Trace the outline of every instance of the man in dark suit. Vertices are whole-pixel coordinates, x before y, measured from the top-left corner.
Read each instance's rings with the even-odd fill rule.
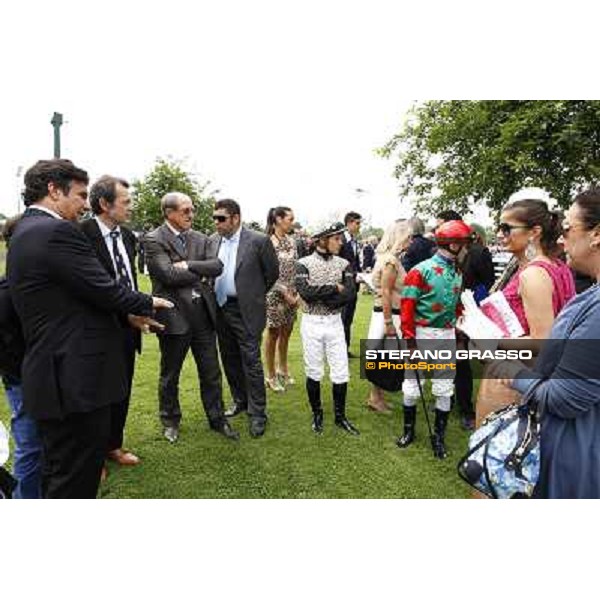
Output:
[[[110,403],[122,399],[127,386],[125,368],[121,359],[118,314],[151,315],[154,308],[171,306],[168,302],[133,291],[113,280],[99,262],[88,240],[75,223],[87,207],[88,174],[67,160],[56,159],[37,162],[25,175],[25,203],[27,208],[12,237],[7,258],[7,273],[12,300],[23,327],[26,349],[22,372],[24,409],[36,421],[43,449],[44,460],[42,480],[43,496],[51,498],[93,498],[96,494],[110,434]]]
[[[138,290],[135,262],[137,240],[134,234],[122,225],[129,220],[131,212],[131,201],[128,181],[109,176],[103,176],[91,186],[89,201],[94,218],[85,220],[81,224],[82,231],[89,239],[102,265],[111,277],[129,289]],[[121,465],[134,466],[141,462],[133,452],[123,449],[123,436],[128,412],[135,365],[135,354],[141,352],[141,331],[130,322],[133,316],[120,318],[122,345],[122,359],[126,367],[127,388],[124,398],[111,404],[111,431],[107,457]]]
[[[407,250],[401,258],[401,262],[403,267],[407,273],[419,263],[432,257],[436,250],[436,245],[434,241],[424,237],[425,226],[422,220],[417,217],[413,217],[408,220],[408,224],[411,229],[412,237],[411,241]]]
[[[230,439],[238,439],[238,435],[231,427],[225,418],[222,397],[222,383],[216,344],[216,306],[213,287],[213,278],[221,273],[223,265],[216,255],[216,247],[205,234],[192,230],[194,208],[192,200],[185,194],[174,192],[165,195],[160,201],[165,223],[145,236],[143,240],[147,264],[153,287],[153,292],[173,301],[176,308],[158,317],[166,327],[159,337],[161,356],[159,387],[159,412],[166,439],[173,443],[178,439],[181,414],[179,399],[179,377],[184,360],[190,348],[196,364],[200,385],[201,398],[210,428]]]
[[[362,217],[359,213],[351,211],[344,216],[344,223],[346,230],[344,233],[344,243],[340,251],[339,256],[347,260],[354,275],[354,280],[356,285],[356,274],[361,271],[359,247],[358,242],[356,238],[360,230]],[[348,357],[353,358],[356,356],[350,352],[351,334],[351,329],[357,302],[357,292],[358,286],[355,286],[355,293],[348,303],[343,307],[341,315],[344,326],[345,337],[348,350]]]
[[[226,415],[231,416],[247,411],[250,421],[250,435],[255,438],[264,435],[266,424],[266,397],[263,366],[261,359],[261,336],[266,324],[265,295],[279,277],[279,263],[272,243],[266,235],[241,226],[240,205],[233,200],[227,199],[217,201],[213,215],[217,232],[214,238],[218,244],[218,255],[223,264],[223,273],[215,280],[215,290],[218,307],[217,326],[220,353],[234,403]]]

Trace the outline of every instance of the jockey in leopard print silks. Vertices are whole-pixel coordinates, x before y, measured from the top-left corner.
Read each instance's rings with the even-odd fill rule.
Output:
[[[448,221],[439,226],[436,231],[437,253],[431,258],[420,263],[411,269],[406,276],[401,298],[401,326],[403,337],[407,342],[409,349],[416,349],[420,340],[429,340],[421,347],[428,350],[456,350],[455,324],[461,310],[460,299],[462,288],[462,276],[457,267],[463,262],[473,236],[471,228],[462,221]],[[447,456],[444,439],[454,384],[454,371],[434,370],[432,374],[432,391],[436,401],[433,443],[435,456],[442,459]],[[405,447],[411,444],[415,439],[416,405],[420,393],[415,371],[406,371],[403,389],[404,434],[397,440],[398,447]]]
[[[296,262],[296,288],[303,300],[301,330],[306,377],[306,386],[309,402],[313,413],[312,428],[315,433],[323,433],[323,413],[320,394],[320,382],[324,374],[325,361],[329,366],[333,392],[335,424],[349,433],[358,435],[358,430],[346,419],[345,408],[349,375],[347,350],[341,312],[343,306],[352,298],[355,291],[354,277],[347,260],[337,256],[342,244],[342,232],[346,229],[342,223],[334,223],[314,236],[315,242],[315,250],[312,254]]]

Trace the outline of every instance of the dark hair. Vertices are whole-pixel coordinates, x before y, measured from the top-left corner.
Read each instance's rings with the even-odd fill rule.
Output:
[[[442,211],[436,215],[436,218],[445,221],[459,220],[459,221],[463,220],[461,215],[456,211],[452,209]]]
[[[600,186],[593,186],[588,189],[578,194],[574,199],[573,203],[577,205],[581,212],[581,219],[587,231],[591,230],[600,225]]]
[[[352,211],[346,214],[344,218],[344,225],[346,225],[351,221],[355,221],[360,220],[363,218],[362,217],[359,213]]]
[[[23,194],[23,198],[25,206],[29,206],[43,199],[49,194],[48,185],[52,183],[62,190],[64,194],[69,194],[72,181],[88,184],[89,180],[87,172],[75,166],[70,160],[62,159],[53,159],[51,160],[40,160],[27,171],[24,176],[25,190]]]
[[[91,187],[89,195],[89,201],[93,214],[100,215],[103,211],[99,201],[103,199],[110,205],[114,204],[117,196],[117,185],[119,184],[125,188],[129,188],[129,184],[126,180],[107,175],[104,175],[97,180]]]
[[[1,236],[5,241],[8,246],[11,237],[17,224],[21,219],[23,215],[22,213],[14,216],[7,219],[4,224],[2,228]]]
[[[266,231],[267,235],[272,235],[274,232],[277,218],[283,218],[288,214],[286,213],[293,212],[291,208],[283,206],[278,206],[270,209],[267,216]]]
[[[225,199],[219,200],[215,203],[215,209],[223,209],[227,211],[229,215],[240,215],[241,213],[240,206],[235,200],[231,199]]]
[[[560,212],[556,211],[549,211],[546,201],[535,199],[523,199],[507,204],[502,211],[516,212],[516,219],[531,228],[535,226],[540,226],[542,230],[540,238],[540,244],[546,255],[552,257],[560,254],[560,250],[557,244],[557,241],[561,234],[561,222],[562,216]]]

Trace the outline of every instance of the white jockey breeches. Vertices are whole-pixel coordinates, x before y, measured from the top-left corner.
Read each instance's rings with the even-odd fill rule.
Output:
[[[347,349],[342,319],[340,313],[331,315],[319,315],[303,314],[300,329],[303,346],[304,361],[306,377],[320,382],[324,376],[325,359],[328,364],[332,383],[339,384],[348,382],[349,375]]]
[[[456,345],[455,329],[423,327],[417,326],[416,330],[417,348],[421,350],[449,350],[455,353]],[[448,412],[451,406],[451,399],[454,389],[455,370],[431,370],[432,393],[436,399],[436,408],[443,411]],[[419,397],[419,389],[415,371],[406,371],[402,389],[404,397],[403,402],[404,406],[415,406]],[[450,361],[428,359],[424,361],[430,364],[445,363]],[[425,373],[422,369],[419,373],[422,388],[424,387]],[[421,340],[428,340],[424,343],[420,343]]]

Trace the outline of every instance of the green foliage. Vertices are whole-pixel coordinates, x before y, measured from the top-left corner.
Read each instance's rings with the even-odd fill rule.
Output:
[[[212,214],[215,200],[214,196],[215,192],[208,189],[210,182],[201,183],[195,173],[188,172],[181,161],[171,159],[158,158],[151,172],[141,180],[135,180],[132,185],[133,211],[132,223],[136,229],[147,230],[158,226],[163,222],[163,218],[160,207],[160,200],[168,192],[179,192],[184,193],[192,199],[196,209],[193,228],[206,233],[212,233],[214,229]]]
[[[401,132],[392,138],[379,152],[383,157],[396,159],[395,174],[399,181],[401,194],[414,200],[418,208],[429,215],[449,207],[465,213],[474,202],[485,201],[493,211],[500,210],[511,194],[524,187],[542,187],[562,206],[567,206],[576,189],[600,182],[600,101],[571,101],[431,101],[414,105]]]

